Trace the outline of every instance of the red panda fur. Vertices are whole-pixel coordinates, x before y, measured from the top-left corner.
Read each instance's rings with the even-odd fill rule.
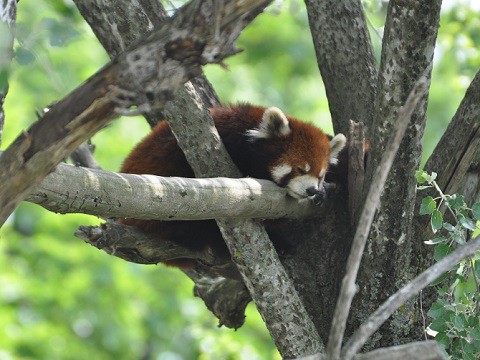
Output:
[[[287,129],[282,123],[274,122],[270,129],[260,129],[267,109],[246,104],[233,106],[224,106],[212,108],[211,113],[221,138],[234,162],[245,176],[273,180],[281,186],[287,186],[292,179],[308,172],[316,176],[328,168],[330,156],[330,141],[326,134],[316,127],[312,125],[281,114],[282,119],[288,119]],[[164,176],[195,177],[166,121],[155,126],[150,134],[139,143],[125,160],[120,173],[149,174]],[[217,252],[229,256],[217,225],[213,220],[197,221],[151,221],[131,219],[120,219],[122,223],[139,227],[145,231],[152,232],[160,239],[168,239],[194,250],[202,251],[207,247],[213,247]],[[190,259],[172,259],[164,262],[168,265],[186,268],[191,267],[195,262]],[[277,179],[272,178],[272,168],[282,164],[288,164],[285,169],[291,166],[291,171],[282,177],[282,166]],[[262,138],[262,131],[282,131],[286,134]]]

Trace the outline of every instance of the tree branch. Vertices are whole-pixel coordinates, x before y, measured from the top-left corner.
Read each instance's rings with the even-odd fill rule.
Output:
[[[379,207],[381,192],[405,131],[420,99],[425,93],[428,82],[426,78],[422,76],[412,90],[405,104],[400,111],[392,137],[376,170],[359,220],[347,263],[346,273],[343,279],[341,288],[332,322],[327,350],[327,359],[340,359],[340,350],[352,301],[356,291],[356,287],[355,282],[369,232],[375,214],[375,210]]]
[[[335,132],[348,134],[350,120],[363,123],[369,129],[373,118],[373,107],[376,88],[377,71],[370,36],[366,25],[364,12],[360,0],[306,0],[307,11],[319,67],[325,86]]]
[[[401,306],[409,299],[418,293],[441,275],[465,258],[474,255],[476,251],[480,249],[480,236],[478,236],[459,248],[423,272],[417,277],[395,293],[372,314],[349,339],[342,352],[342,359],[349,360],[358,352],[372,334]]]
[[[414,278],[422,269],[415,266],[417,259],[423,254],[415,253],[417,244],[413,243],[413,231],[412,224],[416,192],[416,183],[415,172],[419,167],[422,153],[423,135],[428,95],[425,94],[415,112],[403,139],[389,175],[381,199],[381,204],[372,226],[373,230],[369,236],[368,249],[364,255],[364,262],[358,277],[358,281],[362,294],[354,300],[352,313],[356,314],[351,326],[356,327],[371,313],[371,299],[384,300],[400,286],[406,278]],[[420,0],[400,0],[389,2],[382,49],[382,53],[376,97],[374,122],[371,128],[375,133],[370,132],[366,137],[372,140],[365,178],[365,187],[374,181],[374,172],[390,140],[390,135],[397,120],[399,111],[418,78],[425,74],[429,88],[431,68],[439,21],[441,1],[437,0],[427,2]],[[406,334],[408,326],[411,338],[417,337],[417,327],[411,325],[417,311],[407,304],[405,310],[389,320],[388,325],[392,325],[391,330],[382,333],[370,346],[375,347],[386,346],[401,340],[399,334]]]
[[[274,248],[261,224],[253,220],[237,219],[216,219],[227,246],[249,292],[265,322],[270,333],[279,351],[283,357],[293,357],[306,354],[311,354],[321,350],[323,346],[316,330],[297,293],[283,267]],[[169,118],[169,125],[194,172],[197,177],[208,177],[220,175],[231,177],[240,177],[240,173],[230,158],[210,117],[208,122],[201,122],[196,118],[186,117],[181,119],[175,118]],[[197,100],[184,105],[191,107],[198,107],[197,111],[203,112],[203,120],[209,113],[195,96],[194,90],[190,88],[192,98]]]
[[[194,146],[203,141],[202,148],[218,149],[221,145],[218,141],[218,133],[214,146],[210,147],[204,145],[211,143],[209,138],[211,134],[209,127],[214,125],[208,112],[201,108],[199,94],[192,88],[188,85],[188,90],[189,94],[184,94],[180,97],[186,99],[175,104],[176,106],[167,106],[166,110],[170,125],[173,131],[176,135],[180,145],[186,153],[187,158],[196,172],[196,176],[232,176],[232,172],[228,173],[224,171],[229,158],[225,150],[220,157],[216,151],[201,153],[201,158],[197,157],[198,153],[191,155],[200,148]],[[275,306],[273,311],[268,315],[262,310],[261,299],[256,295],[257,291],[254,292],[255,296],[253,296],[271,332],[272,336],[276,341],[280,351],[285,355],[299,351],[313,352],[320,347],[318,337],[312,340],[312,337],[316,332],[306,313],[301,311],[302,307],[297,295],[291,285],[288,285],[284,294],[278,287],[273,291],[279,295],[278,299],[272,298],[266,303],[289,297],[288,303],[292,304],[291,308],[285,307],[285,302],[281,305]],[[257,239],[257,241],[263,240],[263,244],[260,242],[254,246],[265,247],[270,247],[265,258],[260,258],[260,260],[273,260],[269,255],[273,252],[275,259],[276,255],[263,230],[257,225],[250,221],[245,221],[244,226],[239,226],[239,223],[223,224],[225,238],[227,232],[233,231],[239,235],[242,231],[245,235],[243,239],[236,237],[239,243],[245,240]],[[291,332],[298,324],[292,323],[288,325],[290,332],[278,332],[279,329],[275,329],[277,321],[283,321],[285,314],[283,310],[287,309],[295,313],[300,312],[300,326],[298,327],[299,333],[295,334]],[[190,119],[197,119],[195,122],[206,125],[202,132],[193,133],[193,137],[189,140],[185,137],[185,141],[193,143],[193,147],[189,145],[183,146],[182,138],[183,132],[182,123],[188,124]],[[274,269],[276,274],[278,273],[278,267],[282,268],[277,259],[276,264],[271,261],[267,265]],[[257,280],[262,280],[256,273],[253,282],[258,283],[258,289],[262,288],[262,283]],[[247,266],[255,267],[259,265],[252,260]],[[207,134],[206,138],[199,140],[199,134]],[[212,163],[214,168],[207,173],[198,169],[212,169]],[[236,254],[242,254],[241,248],[234,252]],[[251,284],[250,280],[244,277],[244,281]],[[234,172],[235,177],[241,176],[238,172]],[[187,130],[191,130],[190,126],[186,124]],[[303,331],[310,332],[307,337]],[[268,285],[272,285],[271,276]],[[269,303],[268,307],[271,309],[273,304]],[[284,282],[288,283],[284,274]],[[253,289],[250,285],[249,289],[252,293]],[[280,309],[278,316],[275,312]],[[191,163],[196,160],[197,165]],[[195,114],[195,116],[187,116],[191,114]],[[227,244],[230,238],[226,238]],[[263,290],[259,290],[258,293],[263,292]],[[246,240],[244,244],[249,244]],[[194,102],[190,101],[193,97]],[[199,162],[202,164],[198,167]]]
[[[413,360],[444,360],[446,359],[438,343],[433,340],[428,341],[414,342],[396,346],[382,348],[369,352],[355,355],[354,359],[357,360],[406,360],[404,359]],[[311,356],[295,359],[298,360],[323,360],[325,357],[321,354],[316,354]]]
[[[198,74],[199,65],[210,62],[218,62],[237,51],[233,44],[243,28],[267,5],[268,1],[206,1],[195,0],[180,9],[167,25],[150,35],[127,52],[120,55],[86,82],[54,106],[26,132],[19,136],[15,142],[10,146],[0,160],[0,226],[28,193],[31,188],[48,174],[64,157],[100,129],[113,117],[117,115],[120,107],[127,111],[130,106],[135,105],[141,108],[151,107],[157,109],[170,97],[173,90],[193,76]]]
[[[51,211],[59,213],[83,213],[107,218],[124,217],[139,219],[170,220],[200,220],[218,218],[259,218],[264,219],[287,218],[300,218],[321,216],[324,207],[315,206],[307,199],[300,201],[287,196],[286,190],[267,180],[259,180],[250,178],[238,179],[221,178],[199,179],[113,173],[107,171],[77,167],[65,164],[60,164],[26,197],[26,201],[38,204]]]
[[[97,37],[111,58],[113,58],[123,51],[129,46],[143,36],[162,26],[168,18],[167,12],[159,1],[145,0],[137,1],[133,2],[129,0],[110,0],[94,1],[95,6],[92,6],[92,1],[78,0],[73,0],[82,15],[89,24]],[[219,99],[211,85],[202,73],[191,81],[201,98],[204,105],[208,108],[220,104]],[[173,100],[167,102],[167,106],[174,107],[181,103],[180,99],[185,98],[186,92],[182,85],[175,93]],[[156,111],[145,114],[147,120],[151,126],[164,119],[164,115],[160,111]],[[109,14],[109,21],[104,21],[105,14]],[[117,34],[117,36],[112,36],[112,34]]]
[[[5,117],[4,109],[3,107],[8,89],[8,77],[10,64],[13,57],[13,45],[15,33],[16,18],[17,0],[8,0],[0,2],[0,32],[2,38],[0,42],[0,144],[1,146]]]
[[[473,158],[478,149],[478,129],[480,125],[480,70],[471,83],[456,113],[435,149],[423,168],[428,172],[434,171],[438,173],[437,182],[444,193],[454,193],[458,190],[454,189],[460,182]]]

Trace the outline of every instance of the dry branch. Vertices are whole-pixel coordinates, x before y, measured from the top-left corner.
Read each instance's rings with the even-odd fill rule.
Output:
[[[428,341],[414,342],[396,346],[382,348],[369,352],[355,355],[353,360],[406,360],[404,359],[413,360],[447,360],[439,345],[435,340]],[[311,356],[303,357],[294,360],[324,360],[325,356],[322,354],[316,354]]]
[[[64,164],[60,164],[27,196],[26,200],[38,204],[51,211],[59,213],[83,213],[107,218],[122,217],[141,219],[167,220],[200,220],[218,218],[260,218],[264,219],[287,218],[302,218],[322,215],[323,208],[315,205],[307,199],[299,201],[286,195],[286,190],[267,180],[259,180],[250,178],[236,179],[222,178],[200,179],[168,177],[159,177],[151,175],[120,174],[96,169],[90,169]]]
[[[440,276],[466,257],[474,255],[477,250],[480,249],[480,236],[479,236],[459,248],[423,272],[417,277],[395,293],[370,316],[350,338],[342,351],[342,359],[349,360],[358,352],[372,334],[401,306],[410,298],[418,293]]]
[[[391,166],[409,122],[416,107],[420,99],[425,93],[428,83],[426,78],[423,77],[418,80],[399,114],[394,131],[379,165],[376,170],[359,220],[357,229],[355,234],[347,263],[347,267],[345,276],[343,280],[332,323],[327,350],[327,359],[335,360],[340,358],[340,354],[341,346],[352,301],[356,291],[356,287],[355,282],[366,242],[375,213],[379,205],[381,193]]]
[[[244,27],[267,5],[268,1],[204,1],[194,0],[179,10],[173,18],[167,21],[165,25],[129,50],[123,53],[65,98],[52,107],[46,114],[8,148],[0,160],[0,226],[32,187],[42,179],[68,154],[105,125],[112,117],[116,116],[120,108],[126,109],[133,105],[157,109],[172,95],[173,90],[193,76],[198,74],[200,65],[210,62],[218,62],[237,51],[233,43]]]

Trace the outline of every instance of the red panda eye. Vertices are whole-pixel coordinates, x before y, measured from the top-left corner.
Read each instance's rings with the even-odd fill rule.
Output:
[[[303,175],[307,173],[307,171],[300,167],[297,167],[296,169],[299,173]]]

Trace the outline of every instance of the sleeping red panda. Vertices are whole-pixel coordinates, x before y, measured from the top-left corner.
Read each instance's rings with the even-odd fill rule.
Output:
[[[220,136],[232,159],[244,176],[271,180],[280,186],[286,188],[289,195],[297,199],[318,197],[323,198],[325,194],[325,178],[330,164],[337,164],[337,157],[346,144],[345,136],[341,134],[329,139],[326,134],[314,126],[285,115],[280,109],[274,107],[266,108],[243,104],[236,106],[224,106],[212,108],[211,113]],[[120,173],[149,174],[164,176],[195,177],[166,121],[153,128],[152,132],[137,145],[125,160]],[[207,247],[213,247],[217,252],[229,256],[219,230],[214,220],[196,221],[151,221],[131,219],[121,219],[122,223],[139,227],[148,232],[154,232],[159,239],[168,239],[194,250],[202,251]],[[168,265],[186,268],[191,267],[195,262],[190,259],[175,259],[164,262]]]

